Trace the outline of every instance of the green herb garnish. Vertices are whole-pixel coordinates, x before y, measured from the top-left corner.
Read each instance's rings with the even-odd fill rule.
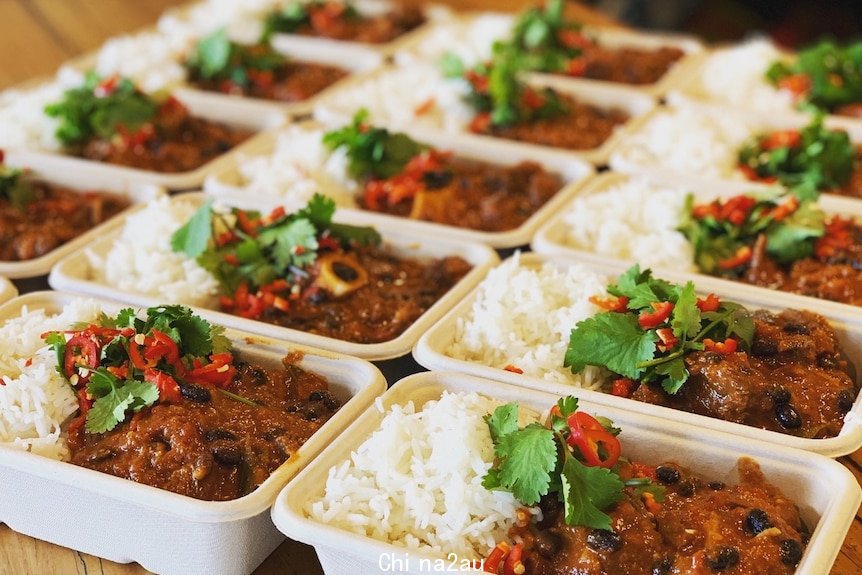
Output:
[[[122,129],[129,134],[135,133],[153,120],[161,106],[153,98],[137,89],[130,79],[117,77],[110,77],[103,80],[94,72],[89,72],[83,85],[66,91],[61,101],[46,106],[45,111],[46,115],[59,119],[59,124],[55,134],[59,141],[66,146],[82,145],[94,138],[109,139]]]
[[[737,277],[745,270],[753,255],[753,247],[759,236],[765,236],[766,252],[779,263],[786,264],[811,256],[814,252],[816,241],[825,234],[826,217],[816,202],[816,196],[806,195],[801,198],[793,194],[781,195],[766,193],[758,196],[744,195],[696,206],[693,195],[688,195],[679,229],[688,239],[694,250],[695,262],[702,272],[714,275]]]
[[[94,321],[74,326],[69,341],[64,332],[48,332],[43,338],[56,352],[58,372],[75,388],[86,386],[86,395],[93,403],[86,412],[85,428],[88,433],[103,433],[113,429],[124,420],[128,412],[136,412],[159,401],[173,401],[181,398],[178,380],[186,378],[194,382],[201,362],[208,363],[218,354],[229,354],[218,359],[226,366],[220,373],[226,383],[235,373],[227,362],[230,358],[231,343],[225,336],[223,327],[212,325],[183,306],[165,305],[146,309],[146,318],[139,318],[132,308],[123,309],[114,317],[101,312]],[[210,375],[209,383],[216,384]]]
[[[282,278],[292,284],[308,275],[303,269],[315,262],[321,249],[321,238],[327,238],[339,245],[374,245],[380,242],[380,236],[373,228],[347,225],[331,221],[337,206],[330,198],[316,193],[306,207],[292,214],[279,214],[263,219],[259,213],[235,209],[227,214],[216,213],[209,203],[203,205],[186,224],[171,237],[172,249],[194,259],[217,278],[227,292],[232,293],[242,284],[252,290]],[[231,240],[220,243],[219,238],[229,236]]]
[[[543,8],[533,7],[522,13],[514,27],[511,38],[506,41],[509,56],[518,58],[521,69],[545,72],[565,72],[571,59],[581,56],[583,44],[591,42],[581,34],[582,25],[577,22],[566,20],[564,16],[564,0],[548,0]]]
[[[0,199],[5,199],[16,209],[21,210],[35,199],[35,191],[32,185],[22,177],[25,175],[23,170],[13,168],[0,164]]]
[[[857,42],[846,47],[841,47],[829,41],[824,41],[800,52],[793,62],[776,62],[767,70],[766,77],[773,85],[789,89],[798,95],[802,106],[813,106],[819,109],[833,112],[846,105],[862,102],[862,42]]]
[[[487,117],[492,126],[508,126],[513,124],[552,119],[566,114],[569,109],[567,102],[552,88],[535,88],[525,83],[519,76],[523,69],[521,62],[514,54],[511,47],[503,44],[496,44],[494,57],[491,62],[480,64],[469,70],[452,55],[448,55],[442,60],[441,65],[447,74],[461,73],[454,77],[461,77],[468,82],[470,89],[464,100],[478,113],[479,117]]]
[[[605,305],[606,311],[578,323],[572,331],[563,365],[580,374],[587,366],[599,366],[625,377],[647,384],[660,384],[667,393],[677,393],[690,376],[684,362],[686,353],[705,349],[710,344],[726,342],[731,339],[744,350],[749,349],[754,333],[754,323],[747,311],[737,303],[715,300],[712,305],[698,299],[692,283],[677,285],[652,277],[650,270],[642,270],[635,265],[619,277],[617,284],[608,287],[613,305]]]
[[[305,28],[314,28],[313,14],[317,12],[328,11],[325,21],[329,22],[334,18],[348,22],[354,22],[362,20],[362,16],[356,8],[349,2],[335,3],[324,0],[314,0],[306,3],[298,2],[291,2],[285,5],[281,10],[270,13],[265,19],[263,37],[268,38],[275,33],[296,33]]]
[[[757,179],[775,178],[781,183],[789,187],[806,185],[818,190],[830,190],[839,188],[848,182],[853,172],[856,153],[847,133],[842,130],[833,130],[823,127],[823,116],[819,114],[805,129],[774,132],[755,137],[741,148],[739,155],[739,163],[750,175]]]
[[[368,112],[364,108],[355,114],[351,124],[340,129],[328,132],[323,139],[323,143],[331,150],[345,147],[349,162],[348,171],[351,176],[358,179],[363,178],[385,179],[400,174],[411,159],[430,147],[414,140],[403,133],[394,133],[384,128],[372,127],[367,124]]]
[[[224,29],[220,29],[199,41],[195,49],[186,62],[191,77],[217,82],[224,82],[240,88],[245,89],[265,75],[270,76],[288,63],[286,57],[274,50],[267,40],[251,45],[243,45],[230,41]]]
[[[483,487],[509,491],[524,505],[535,505],[544,495],[555,494],[564,507],[566,524],[584,526],[596,529],[611,529],[611,518],[603,511],[623,498],[623,491],[626,485],[618,474],[619,444],[615,437],[619,432],[608,419],[585,416],[594,426],[576,431],[570,425],[569,420],[578,410],[578,400],[571,396],[558,400],[546,427],[535,422],[521,429],[518,425],[518,406],[514,404],[502,405],[485,418],[495,449],[496,462],[483,479]],[[602,453],[607,460],[607,468],[589,461],[579,445],[594,446],[598,451],[615,446],[616,452],[610,461],[607,453]],[[660,500],[663,495],[663,487],[654,484],[647,478],[637,478],[637,488],[642,492],[650,492]],[[575,440],[568,440],[580,437],[587,440],[580,444]]]

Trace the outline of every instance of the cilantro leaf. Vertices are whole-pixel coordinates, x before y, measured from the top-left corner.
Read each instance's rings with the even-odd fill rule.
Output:
[[[295,215],[295,219],[308,219],[316,228],[325,229],[331,225],[333,216],[336,210],[336,203],[330,198],[321,194],[315,194],[304,208],[298,211]]]
[[[629,298],[628,309],[637,310],[650,308],[652,303],[667,300],[673,292],[673,286],[667,281],[651,277],[653,273],[649,269],[641,271],[640,265],[634,265],[619,277],[616,284],[608,286],[608,293],[617,296],[623,296]]]
[[[564,365],[571,369],[573,373],[580,373],[588,365],[605,367],[614,372],[636,380],[643,372],[643,368],[635,367],[642,362],[651,360],[655,353],[655,344],[658,339],[654,331],[641,330],[636,315],[610,312],[598,314],[578,323],[571,333],[568,348],[565,355]]]
[[[211,201],[206,201],[184,225],[175,232],[171,238],[171,247],[173,251],[185,253],[190,258],[196,258],[205,252],[212,235],[213,212]]]
[[[231,43],[224,28],[221,28],[200,40],[197,45],[195,51],[192,61],[200,70],[201,75],[206,78],[211,78],[226,68],[230,60],[231,52]]]
[[[386,129],[367,125],[368,111],[363,109],[355,114],[351,124],[340,129],[328,132],[323,138],[323,142],[331,151],[344,147],[348,158],[348,172],[354,179],[385,179],[390,178],[402,172],[410,160],[430,147],[425,144],[418,142],[403,133],[393,133]]]
[[[147,382],[131,380],[122,382],[102,367],[93,372],[90,380],[87,385],[87,393],[96,399],[86,416],[85,427],[87,432],[96,434],[109,432],[125,419],[125,415],[128,410],[137,411],[153,404],[159,399],[159,393],[155,386]]]
[[[318,247],[317,230],[309,220],[303,219],[298,219],[281,226],[275,226],[262,230],[258,237],[259,243],[264,247],[272,247],[272,257],[275,265],[284,268],[294,265],[302,267],[313,262],[316,258],[316,251]]]
[[[66,376],[63,368],[67,343],[64,334],[60,332],[49,332],[44,338],[46,343],[52,347],[55,353],[57,360],[57,371],[65,378]]]
[[[671,325],[675,336],[679,338],[694,338],[700,330],[701,322],[701,314],[697,304],[697,296],[693,282],[689,281],[683,288],[676,291],[678,293],[672,315]]]
[[[502,437],[518,430],[518,408],[517,404],[510,403],[497,407],[493,414],[486,415],[485,420],[489,428],[492,440],[495,444],[499,442]]]
[[[538,502],[540,497],[548,493],[551,478],[550,475],[556,466],[557,449],[553,433],[539,424],[533,424],[523,429],[503,435],[495,447],[495,452],[500,459],[498,479],[501,486],[511,491],[517,499],[526,505],[532,505]]]
[[[619,477],[608,469],[597,467],[587,467],[572,457],[566,457],[561,473],[562,491],[566,523],[570,525],[580,525],[596,529],[612,530],[611,518],[602,511],[622,498],[623,484]]]
[[[661,381],[663,389],[669,394],[673,394],[677,393],[688,379],[690,374],[685,365],[684,358],[681,356],[655,366],[655,372],[661,376],[665,376]]]
[[[87,76],[84,84],[80,87],[67,90],[60,101],[47,105],[44,110],[46,115],[59,120],[55,135],[62,144],[68,146],[82,145],[96,137],[105,139],[113,137],[121,127],[129,133],[134,133],[154,118],[158,112],[159,104],[151,97],[137,89],[131,81],[125,78],[110,78],[104,82],[97,74],[91,72]]]
[[[21,210],[35,199],[35,190],[31,183],[23,179],[24,172],[19,169],[10,168],[5,166],[0,163],[0,199],[5,198],[16,209]]]
[[[817,205],[811,202],[804,202],[791,214],[777,225],[773,225],[766,233],[767,241],[767,252],[781,264],[785,264],[811,256],[814,252],[814,240],[823,236],[825,232],[825,215]]]

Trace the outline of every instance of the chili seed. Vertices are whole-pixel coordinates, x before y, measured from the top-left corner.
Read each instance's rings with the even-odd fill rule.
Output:
[[[618,550],[622,544],[622,540],[619,535],[612,531],[601,529],[593,529],[587,537],[587,545],[595,550],[614,551]]]
[[[745,530],[755,536],[773,526],[767,512],[757,508],[753,508],[747,515],[745,521]]]
[[[540,531],[537,535],[535,541],[536,549],[538,553],[547,559],[553,559],[558,553],[562,546],[562,541],[559,535],[552,531]]]
[[[680,474],[677,469],[669,466],[660,466],[656,468],[656,477],[661,484],[670,485],[677,483],[680,479]]]
[[[724,489],[726,485],[722,482],[718,481],[712,481],[707,484],[709,488],[715,491],[719,491]]]
[[[852,409],[854,402],[855,398],[853,394],[850,390],[846,389],[840,392],[837,397],[839,410],[846,413]]]
[[[802,426],[802,422],[801,417],[797,411],[790,403],[786,404],[777,405],[775,409],[775,414],[778,421],[781,426],[787,429],[796,429]]]
[[[710,568],[714,571],[721,571],[732,567],[738,564],[740,558],[738,550],[734,547],[722,547],[714,554],[707,557],[707,562]]]
[[[779,547],[780,557],[783,564],[790,566],[796,566],[802,558],[803,552],[803,547],[798,541],[791,539],[785,539],[780,542]]]

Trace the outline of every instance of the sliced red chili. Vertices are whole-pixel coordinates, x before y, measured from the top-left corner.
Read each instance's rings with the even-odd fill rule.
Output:
[[[778,83],[779,88],[790,91],[794,96],[799,97],[803,96],[810,90],[811,84],[811,80],[809,76],[803,73],[800,73],[787,76],[779,80]]]
[[[77,375],[77,385],[82,385],[89,381],[91,371],[99,367],[100,363],[101,349],[94,337],[81,334],[74,335],[67,343],[64,358],[64,372],[67,378],[71,379],[73,375]],[[79,367],[87,368],[86,374],[81,374],[77,372]]]
[[[632,463],[633,475],[636,477],[645,477],[651,479],[654,483],[657,479],[656,474],[656,466],[653,466],[641,463],[635,463]]]
[[[181,401],[182,397],[179,385],[173,377],[166,373],[152,368],[147,368],[144,373],[144,380],[154,385],[159,390],[159,401],[167,403],[177,403]]]
[[[678,339],[674,334],[672,328],[658,328],[656,332],[659,338],[659,342],[657,342],[657,346],[661,352],[666,352],[674,348],[678,344]]]
[[[670,302],[655,302],[651,304],[653,312],[644,311],[639,314],[638,321],[639,325],[645,330],[655,328],[667,321],[675,305]]]
[[[489,573],[498,574],[500,565],[508,555],[511,550],[507,542],[499,542],[494,548],[485,560],[483,564],[483,571]]]
[[[507,364],[503,369],[510,372],[518,374],[524,374],[523,370],[517,367],[512,364]]]
[[[567,421],[571,432],[567,441],[572,447],[576,447],[583,457],[585,464],[589,466],[609,468],[613,467],[619,459],[621,452],[620,444],[617,438],[603,428],[600,422],[585,412],[575,412],[568,417]],[[604,458],[601,452],[604,451]]]
[[[734,353],[738,347],[737,341],[735,339],[729,338],[722,342],[717,342],[708,338],[703,340],[704,348],[705,350],[727,355]]]
[[[763,149],[768,150],[772,150],[782,148],[796,148],[801,142],[801,133],[797,130],[782,130],[773,132],[762,138],[760,144]]]
[[[629,298],[625,296],[614,296],[610,295],[605,297],[594,295],[595,296],[590,296],[589,301],[599,307],[608,311],[624,313],[623,312],[627,311],[627,307],[629,300]]]
[[[639,384],[635,381],[629,378],[619,378],[614,380],[611,386],[611,394],[615,396],[628,398],[632,396]]]
[[[732,257],[719,261],[717,265],[720,269],[729,270],[746,264],[750,262],[753,256],[753,252],[750,246],[741,246]]]
[[[481,113],[476,115],[470,123],[469,126],[469,130],[474,133],[484,133],[488,130],[491,125],[491,118],[490,114],[485,113]]]
[[[710,294],[705,298],[698,298],[696,304],[699,310],[704,313],[717,311],[720,306],[720,299],[714,294]]]
[[[519,543],[513,547],[508,555],[505,559],[503,571],[504,575],[523,575],[525,569],[522,561],[523,555],[523,544]]]

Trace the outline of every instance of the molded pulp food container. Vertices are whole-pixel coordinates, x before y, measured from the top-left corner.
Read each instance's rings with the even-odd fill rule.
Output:
[[[110,164],[84,159],[58,152],[36,151],[20,149],[8,150],[6,156],[10,165],[26,166],[38,171],[64,172],[80,181],[85,181],[90,178],[111,179],[118,183],[148,183],[163,186],[171,190],[188,189],[201,186],[208,175],[221,169],[231,155],[240,152],[250,145],[258,135],[253,134],[250,138],[195,170],[179,173],[164,173]],[[187,106],[193,116],[257,132],[278,127],[286,121],[283,113],[271,107],[267,108],[238,99],[226,98],[202,98],[189,91],[179,90],[174,95]]]
[[[383,224],[367,220],[365,213],[349,210],[338,210],[334,220],[344,223],[360,225],[375,225],[384,239],[384,244],[399,256],[422,259],[459,255],[474,267],[401,335],[390,341],[371,344],[355,343],[248,319],[211,309],[193,307],[196,313],[218,324],[278,339],[285,340],[376,361],[395,358],[408,354],[420,336],[449,309],[462,300],[484,277],[488,270],[499,262],[497,254],[486,245],[459,242],[452,239],[420,235],[412,231],[412,223],[408,221]],[[104,256],[121,230],[117,229],[111,234],[107,235],[63,260],[53,269],[49,280],[53,288],[144,306],[161,304],[153,297],[124,291],[110,285],[93,280],[85,250]],[[248,198],[241,201],[231,201],[229,205],[257,209],[266,212],[277,206],[277,202],[261,203]],[[192,200],[202,204],[205,198],[202,194],[174,197],[171,201]]]
[[[8,447],[0,447],[0,520],[15,531],[120,563],[137,562],[149,570],[166,575],[197,575],[204,573],[239,575],[250,573],[283,539],[268,515],[279,489],[307,464],[385,390],[385,382],[377,368],[361,360],[230,330],[226,331],[240,357],[277,367],[288,352],[304,354],[299,366],[326,377],[334,395],[344,402],[342,409],[251,494],[229,502],[203,501]],[[19,314],[23,306],[57,313],[74,295],[56,292],[35,292],[0,305],[0,323]],[[123,305],[105,301],[104,311],[115,314]]]
[[[4,303],[9,300],[17,296],[17,289],[7,278],[0,276],[0,304]]]
[[[630,180],[641,178],[648,183],[673,189],[687,189],[700,201],[711,201],[716,198],[731,196],[746,192],[761,192],[776,188],[771,186],[752,184],[746,185],[740,182],[700,180],[694,176],[647,174],[627,175],[611,172],[607,172],[590,180],[581,192],[581,196],[599,193]],[[780,301],[787,307],[809,309],[855,323],[862,323],[862,307],[786,292],[777,292],[768,288],[745,284],[700,273],[690,272],[684,276],[694,281],[699,288],[705,291],[721,290],[726,293],[752,293],[765,302]],[[541,226],[531,243],[532,249],[538,253],[569,258],[588,263],[601,265],[607,263],[624,266],[635,262],[601,255],[573,247],[566,240],[567,226],[564,219],[570,208],[566,206]],[[827,215],[838,215],[862,221],[862,200],[831,194],[820,195],[818,203]],[[657,273],[666,274],[674,273],[656,268]]]
[[[840,464],[825,457],[754,440],[743,442],[728,434],[618,408],[583,401],[580,406],[587,411],[609,417],[623,430],[620,436],[624,454],[649,464],[675,461],[701,475],[730,484],[738,483],[736,465],[739,457],[748,456],[758,461],[768,480],[796,502],[807,525],[814,530],[795,575],[823,575],[834,561],[862,499],[862,491],[852,474]],[[365,411],[337,443],[328,448],[280,493],[272,511],[273,519],[280,530],[292,538],[314,546],[326,575],[379,574],[397,572],[419,573],[436,572],[419,568],[424,557],[432,565],[441,557],[392,545],[330,526],[307,517],[303,509],[306,504],[322,496],[329,469],[348,459],[350,455],[379,425],[382,415],[376,404]],[[556,401],[558,396],[455,373],[433,372],[414,375],[399,382],[383,395],[379,403],[381,410],[412,400],[418,411],[425,402],[439,398],[443,392],[475,392],[506,402],[515,402],[538,411],[548,410]]]
[[[745,444],[752,439],[779,446],[795,448],[831,457],[837,457],[851,453],[862,447],[862,400],[858,395],[850,412],[846,414],[839,436],[823,439],[802,438],[625,398],[602,392],[549,381],[524,374],[519,374],[471,361],[457,359],[446,354],[456,332],[456,322],[470,314],[478,288],[422,336],[414,349],[414,357],[424,367],[434,370],[454,371],[557,395],[574,395],[598,405],[608,406],[646,415],[655,415],[714,433],[726,433],[744,439]],[[713,293],[722,299],[736,301],[751,309],[767,309],[775,312],[790,308],[811,308],[825,317],[835,329],[841,346],[852,362],[859,362],[862,357],[862,323],[848,322],[843,314],[832,313],[815,306],[800,305],[793,299],[780,292],[750,289],[743,285],[724,282],[709,285],[693,275],[660,271],[655,276],[679,284],[693,279],[699,295]],[[627,265],[580,260],[559,256],[544,256],[536,254],[521,254],[521,267],[539,267],[547,261],[561,268],[574,264],[581,264],[594,271],[606,275],[611,283],[627,269]],[[561,366],[564,358],[560,357]]]
[[[488,232],[411,219],[369,211],[362,210],[371,224],[385,225],[390,224],[403,226],[409,222],[410,228],[426,234],[454,240],[483,243],[497,249],[510,248],[528,244],[541,224],[561,209],[578,193],[583,183],[595,172],[592,166],[561,151],[548,149],[538,150],[499,145],[499,141],[489,141],[480,146],[463,136],[411,129],[405,129],[406,133],[418,141],[429,144],[441,150],[454,152],[455,157],[490,163],[501,166],[513,166],[525,161],[537,162],[546,170],[560,175],[565,183],[564,187],[520,226],[512,230],[500,232]],[[244,179],[239,169],[239,164],[255,156],[268,156],[274,152],[279,132],[271,132],[256,141],[254,149],[247,149],[243,155],[232,157],[231,165],[223,171],[208,178],[204,188],[206,193],[227,199],[247,197],[250,193],[243,189]],[[301,129],[306,128],[310,131],[322,128],[319,124],[308,122],[296,126]]]
[[[129,198],[132,205],[112,218],[37,258],[21,261],[0,261],[0,275],[13,279],[20,279],[46,275],[59,260],[106,233],[117,225],[124,216],[140,208],[140,205],[163,194],[163,188],[152,184],[131,183],[104,173],[94,173],[82,174],[76,170],[52,165],[39,168],[34,164],[29,164],[21,161],[23,153],[11,151],[6,155],[6,165],[18,168],[32,170],[34,178],[83,192],[98,191],[114,193]]]
[[[692,64],[697,61],[696,56],[704,50],[702,42],[694,36],[678,34],[663,34],[630,30],[605,26],[584,26],[581,31],[586,37],[596,39],[601,46],[611,49],[627,48],[645,50],[657,50],[663,47],[671,47],[683,50],[684,54],[656,83],[641,85],[634,85],[584,78],[571,77],[559,74],[553,76],[575,82],[584,82],[615,86],[624,86],[654,97],[660,97],[677,86],[688,77]],[[442,20],[426,27],[399,46],[395,54],[396,61],[401,65],[413,60],[425,60],[432,59],[436,62],[446,51],[446,47],[438,44],[440,30],[450,27],[463,34],[471,33],[470,26],[479,18],[494,18],[501,22],[508,20],[514,25],[516,18],[509,14],[488,12],[458,15],[448,20]],[[536,76],[552,76],[549,74],[535,73]]]
[[[500,148],[509,147],[514,150],[520,148],[538,151],[555,150],[597,165],[605,165],[616,146],[625,138],[632,123],[656,106],[656,100],[651,96],[630,88],[602,83],[574,81],[560,77],[541,75],[530,78],[529,83],[538,88],[552,88],[560,93],[603,109],[618,108],[629,114],[629,120],[616,128],[607,140],[596,148],[585,150],[568,150],[473,133],[469,132],[466,125],[456,129],[445,130],[447,134],[460,134],[464,140],[473,142],[477,149],[496,141]],[[411,66],[407,64],[402,68],[395,66],[382,67],[365,74],[358,74],[342,83],[339,90],[334,90],[318,100],[314,110],[315,119],[327,125],[348,123],[356,112],[363,107],[362,95],[356,91],[372,83],[379,82],[384,75],[398,72]],[[399,130],[409,129],[412,123],[376,117],[372,114],[368,121]],[[406,101],[403,105],[412,110],[423,103]],[[433,131],[443,131],[442,127]],[[426,125],[422,128],[431,131]]]

